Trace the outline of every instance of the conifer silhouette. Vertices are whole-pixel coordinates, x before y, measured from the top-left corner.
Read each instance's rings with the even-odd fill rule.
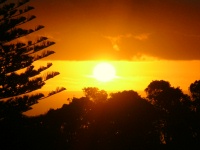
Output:
[[[44,28],[44,26],[40,25],[36,26],[35,29],[25,29],[21,26],[36,18],[36,16],[28,14],[34,7],[28,5],[29,0],[22,0],[14,3],[10,3],[6,0],[0,0],[0,119],[2,119],[9,115],[20,114],[30,109],[32,105],[38,103],[38,100],[42,99],[46,97],[45,95],[41,93],[36,94],[30,93],[41,88],[45,85],[45,81],[52,78],[57,75],[59,75],[59,72],[49,72],[42,76],[41,73],[52,66],[52,63],[47,63],[47,65],[43,66],[38,69],[34,69],[33,61],[34,62],[55,53],[54,51],[50,50],[45,50],[50,46],[55,44],[55,42],[49,41],[47,37],[41,37],[35,40],[34,39],[26,36]],[[47,97],[62,91],[66,89],[62,87],[60,88],[56,88],[56,90],[48,94]],[[26,37],[27,41],[25,42],[21,42],[20,38]]]

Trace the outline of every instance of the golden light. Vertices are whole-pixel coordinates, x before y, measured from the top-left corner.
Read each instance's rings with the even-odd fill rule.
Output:
[[[93,72],[93,77],[98,80],[104,82],[106,82],[110,81],[115,78],[116,72],[114,66],[108,63],[102,62],[104,63],[100,63],[95,66]]]

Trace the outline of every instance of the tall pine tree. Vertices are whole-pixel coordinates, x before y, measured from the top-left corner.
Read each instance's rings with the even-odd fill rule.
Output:
[[[0,59],[0,121],[10,116],[16,115],[20,115],[24,112],[30,109],[32,105],[38,103],[38,101],[44,98],[65,90],[66,89],[62,87],[58,88],[54,91],[50,92],[47,96],[41,93],[33,94],[32,92],[41,88],[45,85],[45,81],[52,78],[57,75],[59,75],[59,72],[49,72],[44,75],[40,73],[52,66],[52,63],[49,63],[45,66],[43,66],[38,69],[34,69],[33,61],[34,62],[55,53],[51,50],[45,50],[56,42],[49,41],[47,37],[41,37],[35,40],[30,39],[25,42],[21,42],[20,38],[25,37],[28,35],[44,28],[44,26],[40,25],[36,26],[35,29],[25,29],[21,26],[31,21],[37,17],[33,15],[30,16],[27,12],[28,12],[34,9],[34,7],[28,5],[29,0],[22,0],[14,3],[10,3],[6,0],[0,0]]]

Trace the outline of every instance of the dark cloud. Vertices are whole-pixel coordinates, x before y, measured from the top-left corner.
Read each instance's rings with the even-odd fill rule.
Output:
[[[54,47],[57,53],[54,58],[55,59],[77,60],[100,59],[107,58],[120,60],[119,59],[131,60],[139,55],[137,54],[164,59],[184,60],[187,59],[200,59],[200,18],[200,0],[170,0],[166,1],[154,0],[86,0],[62,0],[58,1],[48,0],[42,1],[35,1],[36,13],[40,22],[46,25],[45,31],[56,39],[59,39]]]

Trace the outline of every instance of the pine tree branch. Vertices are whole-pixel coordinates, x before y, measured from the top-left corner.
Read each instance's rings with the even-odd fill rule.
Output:
[[[16,7],[14,7],[11,9],[10,10],[13,10],[13,9],[18,9],[20,7],[31,1],[30,0],[22,0],[18,2],[18,4],[16,5]],[[14,4],[14,3],[11,3],[11,4]],[[6,11],[9,11],[9,10],[6,10]],[[15,5],[14,5],[15,6]]]
[[[7,55],[11,55],[16,53],[21,54],[23,54],[26,50],[24,46],[26,45],[26,44],[19,42],[17,44],[13,44],[3,45],[2,48],[2,52],[1,50],[0,55],[5,57]]]
[[[27,18],[23,16],[22,16],[18,18],[12,19],[7,20],[0,24],[0,27],[1,31],[0,29],[1,34],[6,34],[4,35],[9,34],[10,31],[11,33],[14,28],[15,27],[19,24],[20,24],[26,21]]]
[[[29,110],[32,109],[31,106],[38,103],[38,101],[42,99],[44,96],[44,94],[40,93],[36,93],[38,94],[27,95],[15,97],[9,99],[3,102],[1,102],[0,109],[0,118],[6,119],[4,118],[6,117],[10,117],[10,115],[15,115],[15,113],[21,113]]]
[[[49,92],[47,97],[49,97],[53,95],[61,92],[67,89],[63,87],[59,88],[61,87],[57,87],[56,90]],[[46,98],[46,97],[45,96],[45,98]]]
[[[41,55],[38,55],[34,56],[34,61],[47,57],[50,55],[54,54],[55,52],[51,50],[46,50],[48,51],[43,51]]]
[[[0,93],[2,93],[0,98],[5,98],[18,95],[25,93],[29,93],[39,89],[44,85],[45,85],[45,81],[46,81],[60,74],[61,73],[57,72],[51,71],[53,72],[48,72],[42,77],[44,78],[38,77],[31,80],[29,79],[31,74],[25,73],[20,74],[12,73],[4,78],[5,80],[0,83],[0,84],[3,88],[0,89]],[[40,68],[38,72],[46,69],[48,68]],[[51,65],[52,64],[47,64],[47,67],[50,67]]]
[[[46,67],[42,66],[37,70],[34,70],[34,66],[29,66],[24,73],[23,73],[20,75],[24,74],[30,78],[31,77],[38,75],[43,71],[51,67],[52,65],[52,63],[47,63]]]
[[[6,18],[9,12],[13,10],[15,5],[15,3],[10,3],[8,4],[4,4],[3,7],[0,8],[0,16],[4,15],[3,16],[3,18]]]
[[[47,40],[49,38],[45,37],[41,37],[34,43],[31,42],[33,41],[28,41],[28,44],[26,46],[26,50],[25,54],[30,54],[28,55],[33,54],[33,52],[31,53],[29,52],[33,51],[34,47],[38,44],[42,42]],[[50,44],[49,46],[51,46]]]
[[[15,54],[13,53],[4,55],[4,56],[1,61],[1,64],[0,64],[2,67],[0,73],[4,74],[5,72],[5,74],[13,72],[17,70],[25,68],[29,66],[35,61],[46,57],[50,55],[55,53],[54,51],[46,50],[48,51],[43,51],[40,55],[34,56],[34,57],[26,55],[21,55],[21,53],[15,53]],[[20,62],[19,60],[18,58],[20,58]]]
[[[6,85],[4,84],[16,86],[17,85],[19,86],[28,82],[30,78],[38,75],[43,71],[44,71],[52,66],[52,63],[47,63],[47,65],[46,66],[42,66],[40,67],[36,70],[34,70],[34,66],[32,65],[28,67],[27,68],[25,71],[25,72],[19,74],[15,72],[9,73],[11,74],[4,75],[4,77],[2,77],[2,79],[0,83],[0,85]],[[4,78],[4,81],[3,79]]]
[[[26,17],[26,21],[24,21],[16,25],[16,27],[26,23],[36,18],[37,17],[33,15],[31,16],[27,18]]]
[[[30,6],[25,7],[27,8],[21,9],[20,9],[18,14],[10,16],[9,18],[5,18],[7,19],[11,19],[26,13],[29,11],[30,11],[34,9],[34,7]],[[1,19],[0,21],[2,21],[6,19]]]
[[[10,81],[10,83],[5,84],[1,90],[0,88],[1,95],[0,95],[1,97],[0,98],[4,98],[11,97],[23,94],[32,92],[36,90],[41,89],[41,87],[45,85],[45,83],[41,77],[37,77],[31,80],[27,80],[29,81],[24,84],[19,84],[21,83],[16,84],[14,80]]]
[[[60,74],[59,72],[51,71],[53,72],[48,72],[44,75],[43,76],[43,81],[49,80],[50,79]]]
[[[0,56],[3,56],[5,52],[6,53],[9,54],[17,52],[23,54],[23,55],[30,54],[32,54],[29,52],[33,51],[34,46],[35,46],[40,43],[48,39],[47,37],[41,37],[34,43],[31,42],[33,41],[28,41],[28,43],[27,44],[20,42],[19,42],[15,44],[11,43],[11,44],[4,45],[1,47],[5,50],[1,51],[0,52]],[[49,45],[50,46],[53,44]]]
[[[24,17],[26,16],[21,16],[17,18],[12,18],[14,17],[4,20],[2,23],[2,20],[0,20],[1,24],[0,22],[0,27],[2,34],[4,31],[4,33],[8,31],[13,29],[15,27],[19,26],[28,22],[36,18],[36,16],[34,15],[30,15],[32,16]]]
[[[13,56],[6,55],[3,61],[2,62],[2,68],[1,73],[7,74],[8,73],[13,72],[17,70],[19,70],[25,68],[29,66],[33,63],[34,59],[33,61],[34,58],[30,56],[23,56],[19,55],[15,54],[17,55],[11,55]]]
[[[15,8],[15,3],[5,4],[0,10],[0,16],[2,15],[4,16],[0,21],[6,20],[17,16],[12,16],[17,12],[16,10],[23,5],[24,5],[30,1],[28,0],[23,0],[22,2],[21,0]],[[19,12],[21,12],[25,13],[35,8],[31,6],[26,6],[28,7],[24,8],[25,9]],[[14,14],[12,13],[15,12]]]
[[[0,34],[3,36],[1,37],[0,38],[0,42],[1,40],[2,44],[4,44],[13,40],[17,40],[16,39],[21,37],[26,36],[31,33],[35,31],[31,29],[28,30],[19,28],[14,28],[16,29],[12,29],[12,31],[7,32]]]
[[[31,29],[27,30],[25,29],[17,28],[13,31],[10,33],[8,32],[4,33],[0,34],[2,35],[0,38],[1,43],[0,44],[4,44],[3,45],[8,42],[12,42],[10,41],[15,40],[18,38],[22,38],[20,37],[26,36],[34,32],[35,31],[37,31],[45,27],[41,25],[39,25],[34,29],[36,30]],[[1,33],[1,30],[0,32]],[[13,32],[15,33],[12,33]]]
[[[55,42],[47,41],[39,41],[42,42],[39,46],[39,44],[35,44],[33,48],[34,49],[29,49],[32,50],[34,51],[31,53],[29,53],[29,55],[33,54],[46,48],[55,44]]]
[[[12,16],[18,11],[16,9],[12,10],[8,12],[6,12],[10,14],[6,14],[7,18],[3,17],[4,18],[0,19],[0,22],[4,21],[10,18],[12,18]]]

